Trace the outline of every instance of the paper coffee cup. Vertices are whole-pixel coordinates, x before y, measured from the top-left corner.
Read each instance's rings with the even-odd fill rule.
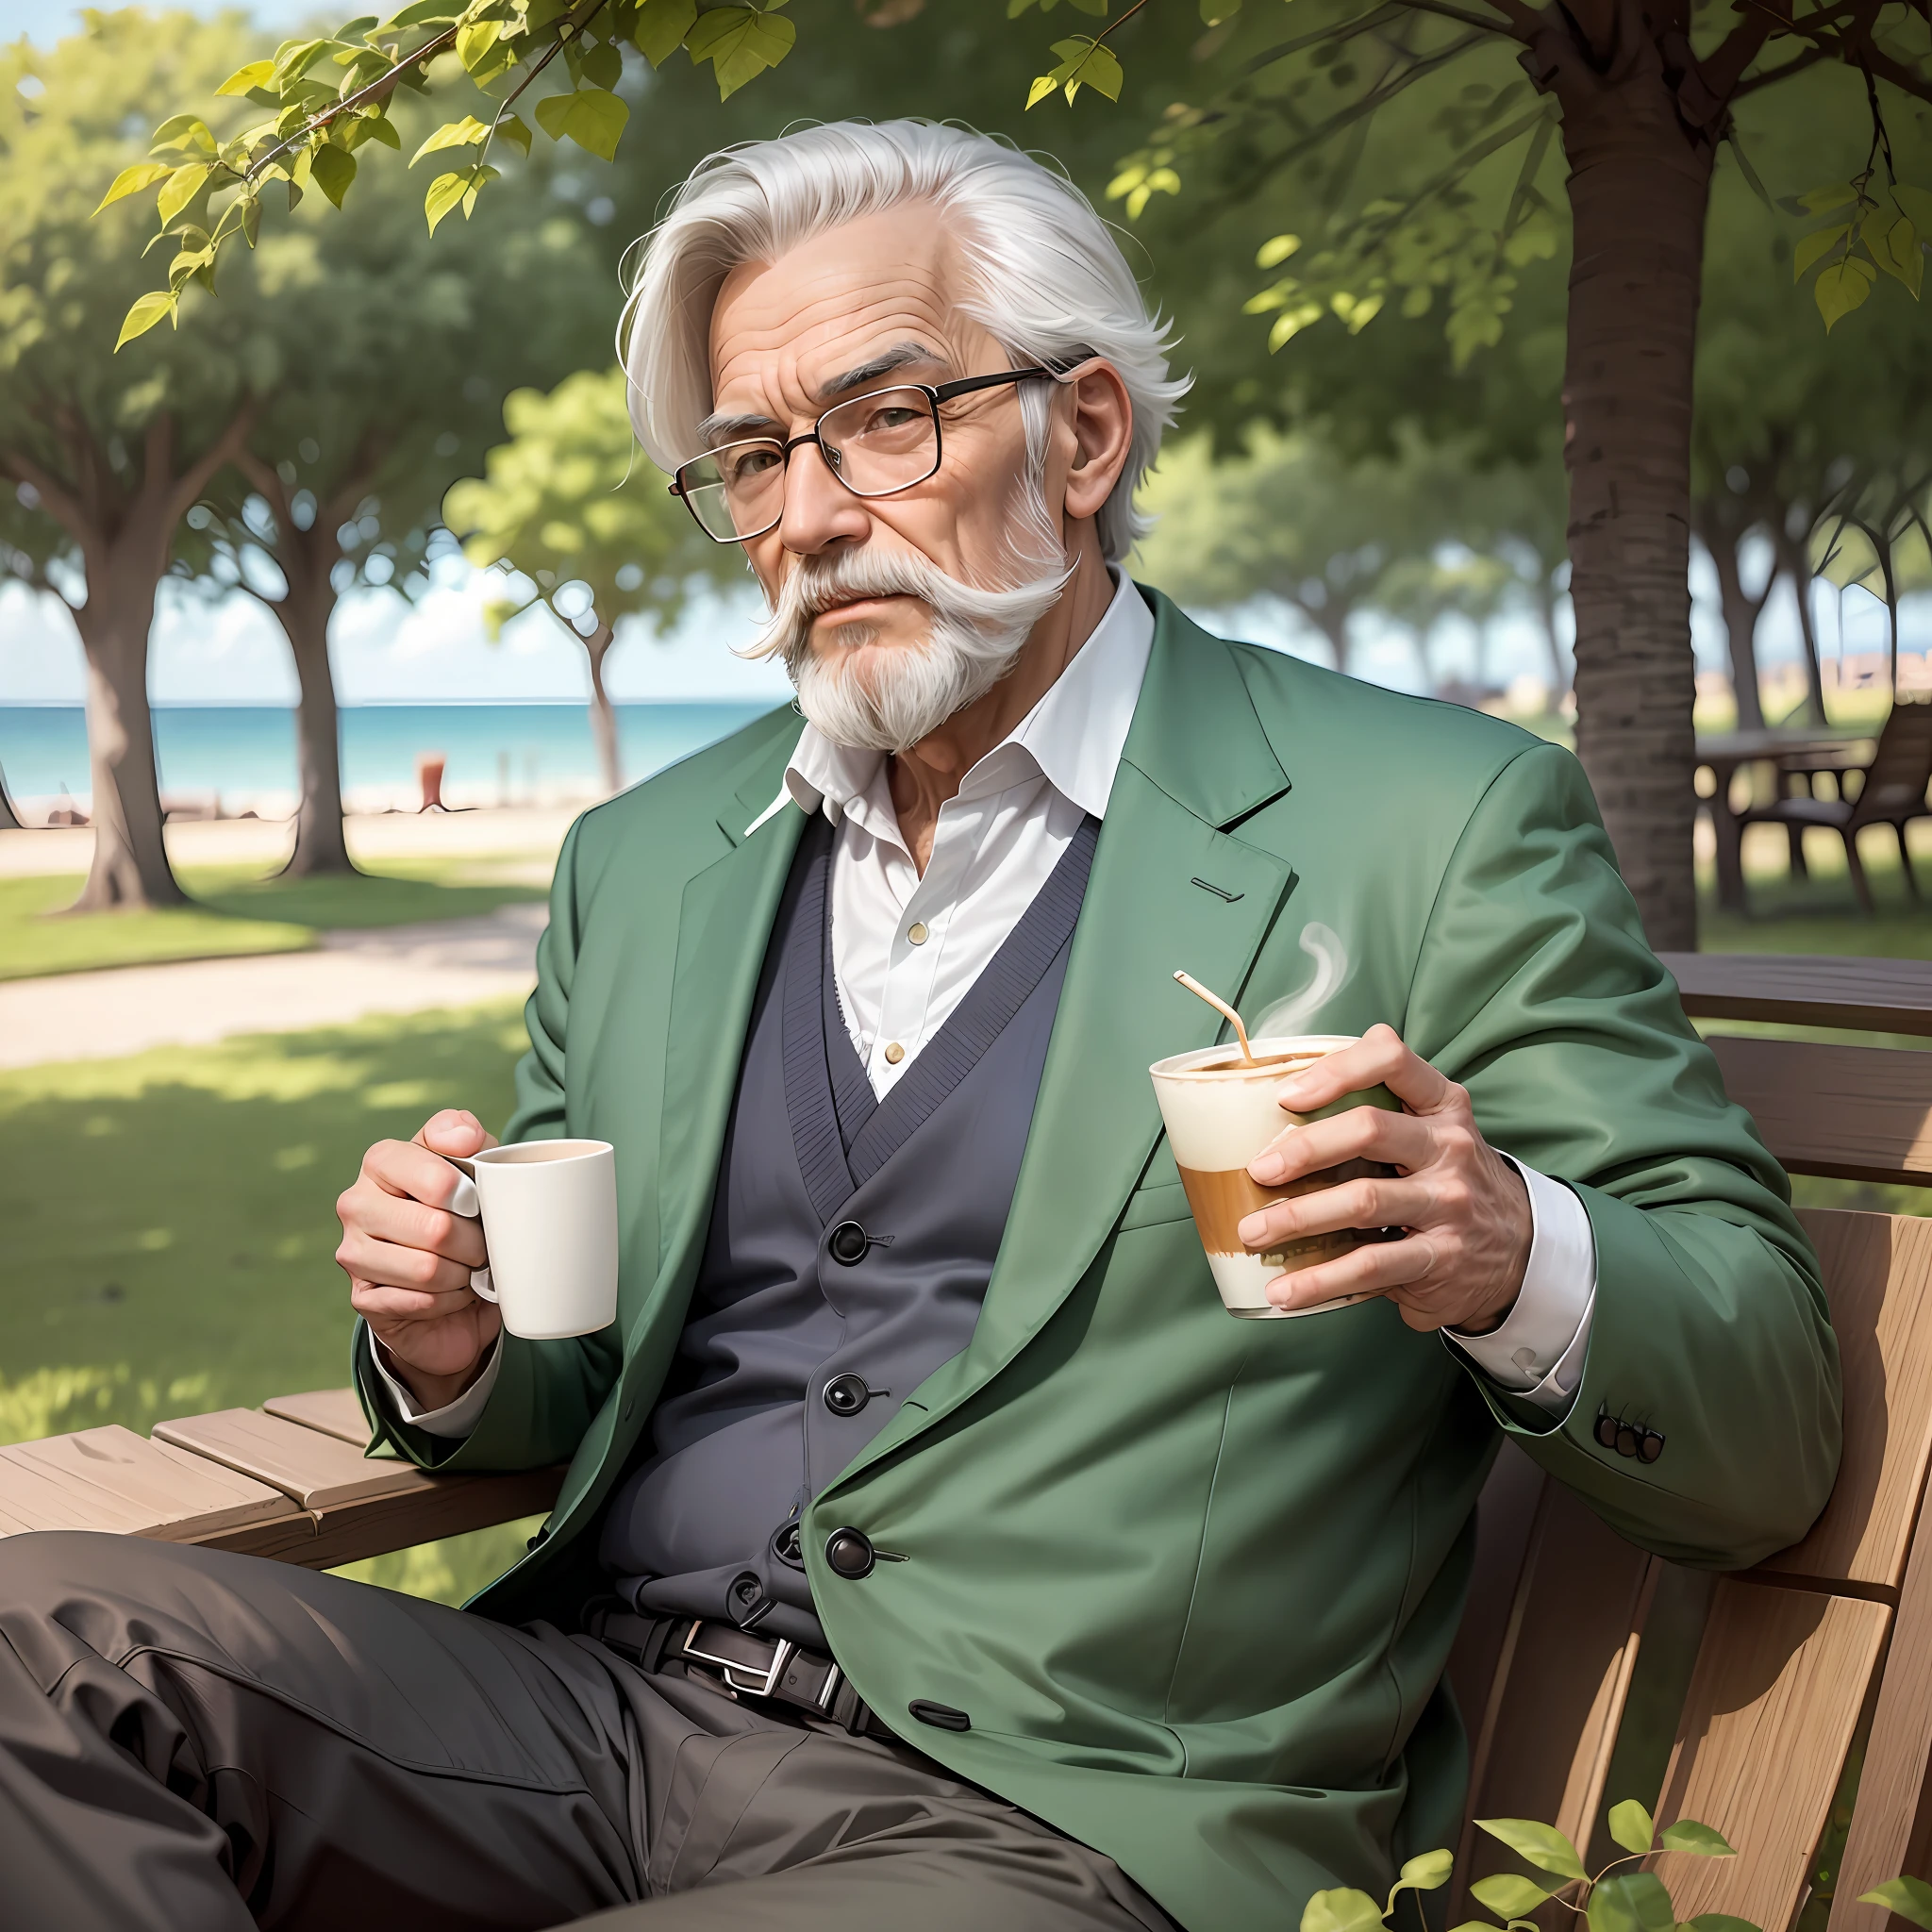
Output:
[[[1246,1173],[1247,1164],[1286,1129],[1364,1105],[1400,1110],[1384,1088],[1354,1094],[1309,1114],[1294,1114],[1281,1108],[1275,1095],[1296,1067],[1358,1042],[1351,1036],[1290,1036],[1257,1039],[1250,1043],[1260,1066],[1246,1067],[1235,1043],[1227,1042],[1162,1059],[1150,1068],[1167,1134],[1219,1292],[1229,1312],[1241,1318],[1262,1319],[1329,1311],[1370,1297],[1351,1294],[1307,1307],[1283,1308],[1268,1301],[1265,1286],[1282,1274],[1298,1272],[1387,1238],[1380,1230],[1349,1230],[1311,1236],[1263,1251],[1248,1250],[1238,1234],[1239,1222],[1264,1206],[1388,1169],[1357,1159],[1307,1175],[1282,1187],[1262,1187]]]
[[[587,1140],[545,1140],[506,1144],[451,1163],[464,1174],[450,1208],[458,1214],[481,1217],[490,1265],[472,1274],[473,1291],[499,1305],[508,1332],[526,1340],[557,1340],[598,1332],[616,1319],[618,1269],[614,1151],[608,1142]]]

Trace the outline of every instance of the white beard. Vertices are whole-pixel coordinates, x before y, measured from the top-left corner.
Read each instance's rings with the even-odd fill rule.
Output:
[[[1021,569],[1036,573],[1009,589],[983,589],[956,580],[917,552],[864,548],[803,558],[783,585],[772,616],[744,657],[782,656],[805,717],[832,742],[854,749],[904,753],[986,692],[1012,669],[1033,628],[1057,601],[1071,573],[1060,559],[1042,571],[1040,559],[1016,558]],[[827,608],[861,595],[914,597],[933,612],[925,643],[878,654],[860,675],[846,658],[847,651],[873,641],[877,627],[858,623],[841,626],[838,643],[814,650],[812,622]]]

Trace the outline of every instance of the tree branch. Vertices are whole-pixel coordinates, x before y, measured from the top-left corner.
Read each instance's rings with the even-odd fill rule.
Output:
[[[0,468],[20,483],[25,483],[35,491],[42,507],[75,542],[83,544],[95,532],[77,497],[34,459],[14,449],[0,450]]]
[[[251,394],[239,407],[224,430],[208,450],[183,472],[166,501],[170,529],[183,517],[216,473],[238,457],[253,428],[260,405]],[[169,438],[172,444],[172,419],[164,416],[169,425]]]
[[[1780,67],[1764,71],[1741,80],[1733,87],[1729,98],[1735,102],[1819,63],[1829,57],[1829,50],[1822,44],[1814,44]]]
[[[1885,80],[1917,100],[1932,103],[1932,77],[1918,72],[1889,57],[1869,42],[1860,58],[1869,74],[1876,78]]]

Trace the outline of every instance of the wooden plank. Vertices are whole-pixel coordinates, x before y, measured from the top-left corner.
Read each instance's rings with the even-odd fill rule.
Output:
[[[290,1514],[290,1501],[278,1490],[164,1443],[153,1442],[120,1425],[108,1425],[0,1449],[0,1522],[15,1528],[103,1528],[174,1541],[191,1541]]]
[[[1468,1809],[1457,1858],[1457,1890],[1449,1909],[1455,1918],[1469,1882],[1514,1864],[1504,1847],[1472,1826],[1476,1816],[1535,1817],[1554,1824],[1579,1843],[1587,1843],[1597,1811],[1657,1573],[1656,1560],[1616,1536],[1571,1491],[1549,1482],[1542,1491],[1533,1541],[1494,1688],[1474,1742]]]
[[[1884,1907],[1857,1904],[1858,1895],[1901,1874],[1924,1874],[1924,1807],[1928,1772],[1932,1772],[1932,1533],[1916,1536],[1881,1678],[1848,1838],[1834,1891],[1827,1932],[1886,1932],[1890,1915]]]
[[[408,1463],[387,1459],[368,1459],[351,1443],[279,1417],[240,1408],[157,1424],[154,1437],[246,1474],[275,1488],[308,1509],[319,1510],[362,1498],[408,1491],[420,1473]]]
[[[1932,1034],[1932,961],[1806,956],[1669,953],[1658,956],[1677,982],[1686,1014],[1700,1018],[1727,1019],[1918,1035]]]
[[[1928,1469],[1932,1469],[1932,1221],[1838,1210],[1808,1210],[1800,1217],[1820,1255],[1840,1354],[1843,1387],[1843,1451],[1837,1479],[1827,1509],[1802,1542],[1765,1560],[1752,1576],[1859,1584],[1891,1591],[1902,1583]]]
[[[1724,1578],[1718,1585],[1658,1808],[1661,1819],[1694,1818],[1722,1832],[1740,1855],[1724,1860],[1668,1853],[1657,1865],[1681,1921],[1710,1910],[1734,1915],[1773,1929],[1789,1925],[1801,1904],[1815,1852],[1892,1615],[1885,1605],[1807,1591],[1774,1590]]]
[[[1932,1053],[1720,1037],[1711,1041],[1729,1096],[1752,1114],[1770,1152],[1790,1172],[1881,1182],[1932,1187]]]
[[[565,1472],[559,1467],[525,1472],[458,1476],[435,1475],[408,1467],[409,1483],[390,1492],[197,1539],[209,1546],[295,1562],[309,1568],[328,1568],[550,1510]]]
[[[274,1397],[261,1405],[264,1412],[337,1438],[363,1450],[371,1440],[371,1430],[354,1388],[342,1388]]]

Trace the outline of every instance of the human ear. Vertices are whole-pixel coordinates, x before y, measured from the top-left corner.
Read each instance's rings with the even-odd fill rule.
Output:
[[[1063,385],[1073,441],[1065,495],[1065,515],[1078,521],[1095,516],[1111,493],[1127,460],[1132,434],[1132,405],[1121,377],[1111,364],[1096,361]]]

